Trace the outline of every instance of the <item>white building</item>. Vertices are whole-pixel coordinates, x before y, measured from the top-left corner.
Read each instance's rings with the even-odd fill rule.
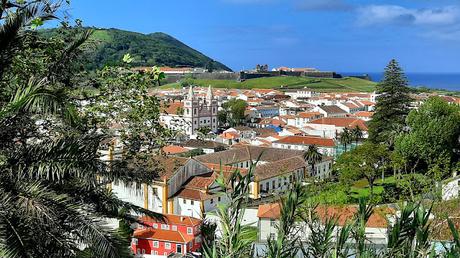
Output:
[[[317,93],[307,88],[304,88],[302,89],[287,90],[284,94],[289,96],[293,99],[306,98],[310,98],[318,95]]]
[[[365,232],[368,243],[377,244],[386,244],[388,240],[387,235],[388,222],[395,218],[395,213],[393,209],[387,208],[375,208],[374,212],[370,217],[366,225]],[[259,206],[257,215],[259,219],[258,226],[259,231],[258,238],[258,242],[262,243],[266,243],[269,238],[275,238],[277,235],[277,226],[279,222],[281,211],[281,205],[278,203],[273,203],[271,204],[264,204]],[[351,222],[357,212],[357,207],[350,205],[348,206],[318,206],[314,211],[319,218],[320,222],[324,222],[327,218],[336,218],[338,225],[333,234],[335,242],[335,237],[339,231],[347,222]],[[307,240],[311,232],[306,222],[297,222],[295,226],[299,229],[299,231],[295,231],[303,242]]]
[[[213,95],[211,87],[210,85],[205,98],[200,98],[196,97],[192,86],[190,86],[188,94],[184,102],[176,102],[168,103],[169,107],[167,108],[167,112],[163,111],[160,115],[160,122],[164,124],[169,129],[183,132],[191,138],[196,138],[198,128],[209,127],[213,132],[217,132],[218,122],[217,116],[218,108],[218,101]],[[179,109],[182,112],[178,112]]]
[[[209,127],[213,132],[217,132],[218,121],[217,117],[218,107],[217,100],[213,96],[211,86],[209,86],[207,94],[205,99],[199,99],[194,96],[193,88],[191,85],[189,91],[187,98],[184,103],[184,120],[187,122],[185,130],[186,134],[193,136],[197,134],[197,129],[204,127]]]

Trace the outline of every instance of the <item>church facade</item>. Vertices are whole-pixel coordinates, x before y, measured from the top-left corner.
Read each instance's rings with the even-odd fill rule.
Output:
[[[187,97],[184,101],[184,107],[183,120],[185,121],[183,131],[188,135],[192,137],[197,135],[197,129],[204,127],[209,127],[211,131],[216,132],[218,127],[218,118],[217,120],[218,104],[217,99],[214,98],[211,87],[210,85],[205,98],[199,98],[195,96],[194,91],[192,86],[190,86],[189,91]]]

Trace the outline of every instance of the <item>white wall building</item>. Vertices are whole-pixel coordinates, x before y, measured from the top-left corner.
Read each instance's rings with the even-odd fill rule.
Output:
[[[217,131],[218,122],[217,115],[218,109],[218,105],[217,101],[213,96],[211,86],[209,86],[207,94],[205,99],[200,99],[194,96],[193,88],[191,85],[189,91],[187,98],[184,102],[184,112],[183,117],[186,122],[186,126],[184,130],[186,134],[192,136],[196,136],[197,130],[202,127],[209,127],[213,132]]]

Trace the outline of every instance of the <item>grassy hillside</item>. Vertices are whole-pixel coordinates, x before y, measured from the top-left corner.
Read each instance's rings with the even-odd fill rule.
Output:
[[[212,62],[214,69],[219,70],[232,70],[223,64],[216,61],[195,50],[169,35],[160,32],[149,34],[145,34],[115,29],[96,29],[93,34],[92,38],[96,44],[93,51],[88,55],[87,69],[100,68],[108,64],[119,64],[126,53],[130,53],[134,60],[132,64],[136,66],[168,66],[173,67],[182,66],[203,67]],[[43,35],[54,35],[54,29],[43,30]]]
[[[370,92],[374,90],[376,83],[374,82],[361,79],[348,77],[339,79],[319,78],[291,77],[287,76],[285,77],[275,77],[252,79],[241,82],[230,80],[203,80],[191,79],[191,82],[195,85],[202,86],[206,86],[210,85],[217,88],[231,88],[242,89],[265,88],[281,89],[282,88],[301,88],[306,87],[323,92],[337,91],[342,92],[358,91],[363,92]],[[179,88],[181,84],[175,83],[173,84],[168,84],[161,87],[165,88]]]

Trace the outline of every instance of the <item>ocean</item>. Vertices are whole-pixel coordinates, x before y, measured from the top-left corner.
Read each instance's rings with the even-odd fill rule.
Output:
[[[406,73],[408,80],[410,85],[414,87],[425,87],[433,89],[441,89],[453,91],[460,91],[460,73]],[[349,72],[345,73],[340,73],[344,76],[368,74],[374,82],[379,82],[382,78],[384,73],[368,73]]]

